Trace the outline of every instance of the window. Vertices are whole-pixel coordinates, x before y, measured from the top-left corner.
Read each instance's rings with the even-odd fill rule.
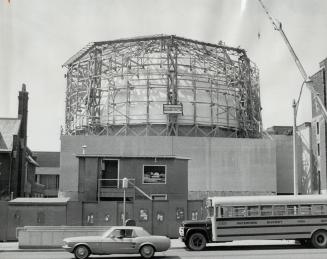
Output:
[[[317,146],[317,155],[320,156],[320,143],[318,143]]]
[[[318,136],[320,131],[319,122],[316,122],[316,133]]]
[[[298,205],[287,205],[287,214],[290,215],[298,215]]]
[[[260,215],[259,210],[259,206],[248,206],[247,215],[251,217],[255,216],[259,216]]]
[[[114,238],[130,238],[135,237],[135,233],[134,233],[133,229],[116,229],[113,231],[112,232],[110,236]]]
[[[300,213],[300,215],[311,215],[311,205],[301,205],[299,209]]]
[[[39,175],[39,183],[45,185],[46,190],[47,189],[58,190],[59,186],[59,175]]]
[[[228,217],[232,217],[232,207],[221,207],[221,217],[225,218]]]
[[[276,205],[274,206],[273,207],[273,215],[279,216],[286,215],[286,209],[285,205]]]
[[[166,165],[144,165],[143,168],[143,184],[166,184]]]
[[[311,211],[312,215],[322,215],[326,214],[326,208],[327,206],[325,205],[312,205]]]
[[[233,216],[236,217],[245,217],[246,215],[246,208],[243,206],[239,206],[241,207],[233,207]]]
[[[263,205],[265,206],[261,206],[261,216],[272,216],[273,212],[272,206],[270,205]]]
[[[167,194],[152,194],[151,196],[152,200],[167,200]]]

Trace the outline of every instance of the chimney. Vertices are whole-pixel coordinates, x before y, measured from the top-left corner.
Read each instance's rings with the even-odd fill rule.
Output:
[[[19,98],[18,111],[18,117],[21,121],[21,125],[19,137],[24,141],[24,147],[26,147],[27,139],[27,129],[28,109],[28,93],[26,90],[26,85],[24,84],[22,84],[22,89],[19,93],[18,100]]]

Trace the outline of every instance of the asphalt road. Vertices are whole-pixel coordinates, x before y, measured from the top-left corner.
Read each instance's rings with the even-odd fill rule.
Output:
[[[301,247],[297,245],[280,246],[276,245],[271,246],[265,245],[267,246],[228,246],[210,247],[203,251],[199,252],[189,251],[182,248],[178,249],[172,249],[163,253],[156,253],[154,259],[171,259],[194,258],[220,258],[229,259],[233,258],[252,259],[257,259],[261,258],[266,259],[308,259],[306,258],[315,259],[327,258],[327,249],[309,249]],[[52,252],[4,252],[0,253],[0,259],[66,259],[75,258],[72,254],[62,251],[56,251]],[[138,255],[111,255],[109,256],[92,256],[89,258],[98,259],[108,259],[129,258],[131,259],[142,258]]]

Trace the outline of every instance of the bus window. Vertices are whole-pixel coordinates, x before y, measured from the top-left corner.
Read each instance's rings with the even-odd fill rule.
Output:
[[[273,212],[272,207],[271,205],[263,205],[265,206],[261,206],[261,216],[272,216],[273,213],[271,212]]]
[[[286,213],[285,206],[283,205],[275,205],[273,208],[273,215],[281,216],[282,215],[286,215]]]
[[[252,217],[254,216],[258,216],[260,215],[259,210],[259,206],[248,206],[247,209],[247,215],[251,217],[252,215]]]
[[[221,217],[226,218],[231,217],[233,216],[232,211],[232,207],[221,207]]]
[[[312,205],[311,210],[312,215],[322,215],[326,214],[326,205]]]
[[[207,217],[210,217],[214,216],[214,209],[211,205],[211,207],[207,207]]]
[[[309,205],[301,205],[300,208],[300,215],[310,215],[311,213],[311,206]]]
[[[246,208],[243,206],[236,206],[238,207],[233,207],[233,216],[236,217],[245,217],[246,215]]]
[[[298,205],[287,205],[287,215],[298,215]]]

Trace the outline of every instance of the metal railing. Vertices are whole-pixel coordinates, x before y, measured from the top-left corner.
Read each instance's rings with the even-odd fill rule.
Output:
[[[98,189],[103,188],[116,188],[121,189],[123,185],[122,186],[123,179],[116,178],[113,178],[109,179],[98,179]],[[133,184],[128,188],[132,188],[132,185],[135,185],[135,178],[128,178],[129,183]]]

